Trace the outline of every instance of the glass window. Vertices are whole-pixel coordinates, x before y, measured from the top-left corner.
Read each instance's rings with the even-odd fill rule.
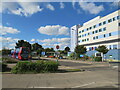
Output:
[[[103,36],[106,37],[105,33]]]
[[[87,41],[89,41],[89,38],[87,38]]]
[[[106,27],[105,28],[104,26],[103,31],[106,31]]]
[[[93,28],[96,28],[96,25],[94,25]]]
[[[112,22],[112,19],[110,19],[109,18],[108,23]]]
[[[113,21],[115,21],[115,17],[114,16]]]
[[[98,33],[98,30],[96,30],[95,33]]]
[[[96,39],[98,39],[98,36],[96,36]]]
[[[87,32],[89,30],[87,27]]]
[[[81,33],[81,31],[78,32]]]
[[[111,36],[111,33],[109,33],[109,36]]]
[[[89,29],[92,29],[92,27],[89,27]]]
[[[99,32],[102,32],[102,29],[99,29]]]
[[[94,34],[94,30],[92,33]]]
[[[117,16],[117,19],[119,19],[119,16]]]
[[[103,23],[99,23],[99,26],[103,25],[101,24]]]
[[[120,22],[119,25],[120,27]]]
[[[104,21],[103,24],[104,26],[106,23],[106,21]]]
[[[83,40],[86,41],[86,40],[87,39]]]
[[[84,30],[81,31],[84,32]]]
[[[93,37],[93,41],[95,38],[96,37]]]
[[[83,35],[86,36],[86,35],[87,34]]]
[[[90,33],[87,34],[90,35]]]
[[[113,49],[117,49],[117,45],[113,45]]]

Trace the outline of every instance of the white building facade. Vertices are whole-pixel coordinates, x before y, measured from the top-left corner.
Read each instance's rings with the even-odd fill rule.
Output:
[[[78,46],[78,28],[82,27],[79,25],[75,25],[73,26],[72,26],[70,30],[71,32],[71,48],[70,48],[73,53],[76,46],[77,44]]]
[[[109,49],[120,49],[120,36],[119,38],[120,34],[120,16],[119,14],[120,10],[119,10],[117,11],[116,11],[106,16],[102,17],[99,16],[85,23],[84,23],[82,27],[79,27],[78,32],[78,40],[77,38],[78,42],[78,45],[82,45],[86,46],[87,50],[88,51],[95,50],[98,46],[103,45],[107,45],[105,46]],[[71,39],[71,45],[73,42],[74,46],[75,48],[75,45],[72,40],[76,39],[75,38],[74,36],[74,39]]]

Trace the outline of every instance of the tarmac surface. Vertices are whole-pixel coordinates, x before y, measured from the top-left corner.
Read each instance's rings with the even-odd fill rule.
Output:
[[[120,78],[118,74],[118,68],[112,68],[114,67],[110,64],[106,62],[90,62],[70,60],[59,60],[59,62],[61,66],[59,66],[59,69],[83,69],[86,71],[78,72],[74,72],[56,73],[51,73],[33,74],[3,74],[2,77],[2,88],[118,88],[119,84],[118,82],[118,78]],[[51,59],[54,60],[56,59]]]

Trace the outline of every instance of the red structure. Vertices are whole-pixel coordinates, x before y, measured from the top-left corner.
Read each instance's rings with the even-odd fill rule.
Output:
[[[30,59],[30,52],[29,48],[25,47],[19,47],[21,48],[17,48],[11,52],[13,58],[20,59],[20,60],[25,59]]]

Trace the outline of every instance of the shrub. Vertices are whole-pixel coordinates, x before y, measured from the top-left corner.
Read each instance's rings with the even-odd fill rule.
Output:
[[[15,67],[13,67],[11,72],[16,74],[19,73],[34,73],[47,72],[53,72],[57,71],[58,67],[59,64],[57,62],[51,61],[39,61],[35,62],[29,61],[21,61],[23,62],[18,62]]]
[[[0,72],[5,72],[7,69],[7,64],[4,63],[0,63]]]
[[[95,57],[94,60],[97,61],[102,61],[102,57]]]
[[[2,61],[5,63],[17,63],[18,61],[16,59],[9,57],[2,57]]]

